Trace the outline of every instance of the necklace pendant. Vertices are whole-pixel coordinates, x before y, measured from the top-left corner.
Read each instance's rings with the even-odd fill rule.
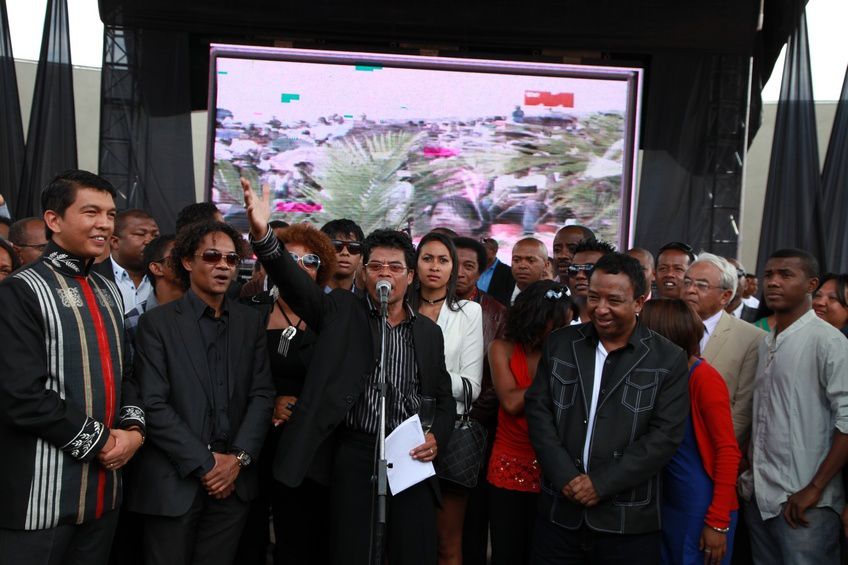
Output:
[[[296,328],[293,326],[289,326],[282,331],[280,339],[277,350],[278,354],[283,357],[287,357],[288,352],[291,341],[293,339],[297,332]]]

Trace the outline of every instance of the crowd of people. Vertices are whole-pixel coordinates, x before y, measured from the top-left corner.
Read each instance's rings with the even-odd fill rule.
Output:
[[[581,225],[559,229],[550,252],[542,241],[528,236],[513,245],[510,266],[497,259],[498,242],[436,227],[415,245],[406,233],[383,228],[366,235],[352,219],[338,218],[320,227],[271,221],[271,193],[241,181],[249,226],[248,242],[209,202],[190,205],[179,213],[175,234],[161,234],[155,219],[143,210],[116,210],[112,184],[87,171],[65,171],[42,191],[43,216],[12,220],[0,201],[0,284],[0,440],[7,462],[0,474],[0,564],[228,564],[369,563],[381,539],[386,563],[459,564],[839,564],[848,524],[843,472],[848,454],[848,274],[821,273],[816,258],[801,249],[775,249],[760,274],[747,272],[738,260],[696,251],[684,242],[622,252]],[[380,431],[380,389],[385,389],[385,434],[419,414],[424,441],[408,457],[435,467],[435,476],[388,496],[385,537],[374,536],[375,444]],[[473,448],[458,439],[473,427],[485,439]],[[238,279],[240,265],[256,256],[250,280]],[[378,287],[389,287],[384,313]]]

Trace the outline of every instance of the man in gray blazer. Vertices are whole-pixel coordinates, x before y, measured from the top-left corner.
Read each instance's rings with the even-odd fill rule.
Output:
[[[684,279],[684,299],[692,305],[704,323],[705,331],[701,343],[701,355],[723,376],[729,392],[734,429],[739,444],[745,454],[744,446],[750,434],[752,413],[753,382],[757,366],[759,345],[766,335],[764,331],[744,321],[730,315],[724,310],[728,302],[735,296],[738,282],[736,268],[723,258],[709,253],[702,253],[688,269]]]

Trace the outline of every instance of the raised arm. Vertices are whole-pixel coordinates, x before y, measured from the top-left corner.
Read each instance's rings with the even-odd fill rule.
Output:
[[[250,228],[250,235],[254,250],[272,283],[278,288],[282,298],[316,333],[320,333],[325,312],[331,305],[331,301],[321,288],[298,266],[284,246],[274,235],[268,224],[270,217],[270,190],[266,186],[261,198],[255,195],[248,180],[241,179]]]

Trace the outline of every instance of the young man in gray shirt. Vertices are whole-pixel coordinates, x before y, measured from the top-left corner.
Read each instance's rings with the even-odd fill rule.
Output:
[[[811,296],[818,283],[818,262],[809,253],[795,249],[784,249],[772,253],[765,266],[764,276],[766,305],[776,313],[776,327],[760,345],[754,386],[752,435],[749,450],[750,468],[740,478],[740,487],[747,502],[743,511],[750,530],[754,562],[758,564],[839,564],[840,513],[844,505],[844,492],[839,472],[848,460],[848,351],[843,334],[817,317],[811,309]]]

